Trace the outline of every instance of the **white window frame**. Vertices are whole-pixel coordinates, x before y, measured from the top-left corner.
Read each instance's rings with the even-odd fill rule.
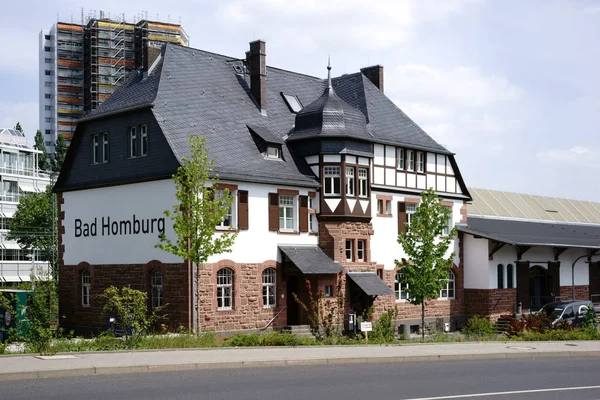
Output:
[[[346,260],[347,262],[351,262],[353,261],[354,251],[354,240],[350,239],[346,239],[345,244],[345,254]]]
[[[140,128],[140,133],[141,137],[140,144],[140,157],[146,156],[148,152],[148,140],[147,125],[141,125]]]
[[[81,271],[81,285],[82,289],[81,296],[81,303],[83,307],[90,307],[91,291],[91,284],[90,273],[88,269]]]
[[[233,270],[229,268],[225,267],[217,270],[217,283],[216,287],[217,293],[217,310],[222,311],[232,310],[233,308],[234,289],[233,286]]]
[[[295,232],[297,227],[296,218],[296,209],[297,211],[296,202],[296,196],[288,195],[279,195],[279,231],[284,232]],[[291,226],[287,225],[290,220],[291,222]]]
[[[358,169],[359,189],[359,197],[368,197],[368,169],[366,168],[360,168]]]
[[[278,147],[273,146],[269,146],[267,147],[266,156],[267,158],[276,159],[280,159],[280,152]]]
[[[355,182],[356,184],[355,177],[355,168],[353,167],[346,167],[346,195],[354,197],[355,195]]]
[[[408,288],[408,284],[400,284],[399,278],[402,274],[401,272],[397,272],[395,276],[395,287],[394,285],[395,293],[395,297],[397,302],[403,302],[408,301],[409,295]]]
[[[133,126],[129,128],[129,136],[130,154],[130,158],[138,158],[137,128]]]
[[[270,267],[263,270],[262,275],[262,290],[263,304],[263,308],[272,308],[276,307],[277,296],[276,291],[276,272],[275,268]]]
[[[94,134],[93,136],[92,134],[92,164],[99,164],[99,159],[100,153],[99,155],[100,150],[99,141],[99,136],[98,134]]]
[[[341,195],[341,166],[323,166],[324,178],[324,184],[323,186],[325,195]],[[338,191],[336,191],[336,181],[337,183]]]
[[[333,295],[333,286],[331,285],[325,285],[324,289],[324,293],[325,297],[332,297]]]
[[[426,172],[425,171],[425,153],[423,152],[417,152],[417,172],[422,173]]]
[[[222,221],[216,226],[217,229],[222,230],[237,229],[237,216],[235,204],[237,204],[237,191],[230,191],[230,195],[232,196],[232,202],[230,206],[228,214],[224,217]],[[224,193],[224,189],[216,189],[214,194],[215,198],[221,198]],[[225,223],[229,220],[229,224]]]
[[[162,272],[158,269],[154,269],[151,273],[151,305],[152,309],[156,309],[162,306],[163,300],[163,281]]]
[[[412,172],[416,171],[415,170],[415,152],[412,150],[407,150],[407,166],[406,170]]]
[[[416,212],[417,204],[413,203],[406,203],[406,211],[407,221],[407,225],[410,226],[412,219],[412,214],[413,216]]]
[[[360,262],[365,262],[366,260],[366,240],[364,239],[361,239],[357,240],[357,261]]]
[[[400,170],[405,170],[405,160],[406,162],[405,155],[405,149],[403,148],[398,148],[397,151],[397,169]]]
[[[445,287],[440,290],[440,294],[438,298],[440,300],[450,300],[455,299],[456,285],[455,287],[456,279],[454,274],[452,271],[448,271],[448,277],[445,281]]]
[[[391,200],[385,200],[385,215],[392,215],[392,208],[391,204],[392,204]]]
[[[102,136],[103,141],[102,154],[102,161],[103,163],[107,163],[108,161],[109,152],[108,133],[103,133]]]

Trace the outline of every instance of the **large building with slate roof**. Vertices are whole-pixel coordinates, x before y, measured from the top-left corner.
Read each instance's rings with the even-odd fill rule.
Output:
[[[346,311],[360,314],[374,304],[377,314],[398,305],[402,323],[417,324],[421,309],[406,303],[406,288],[398,284],[395,261],[404,255],[397,238],[419,203],[422,190],[432,187],[452,211],[449,226],[465,221],[469,195],[453,153],[438,144],[383,93],[383,66],[372,66],[352,74],[333,77],[329,66],[326,79],[266,66],[266,43],[255,40],[243,59],[170,44],[163,46],[160,56],[147,71],[135,71],[105,102],[79,122],[55,188],[61,207],[59,303],[65,326],[80,330],[103,329],[107,323],[101,316],[102,303],[96,296],[110,285],[128,285],[148,292],[150,308],[165,304],[170,324],[198,330],[227,331],[305,325],[309,320],[292,296],[307,300],[306,280],[329,296],[336,296],[338,272],[345,272]],[[172,175],[190,153],[189,138],[192,134],[205,138],[219,176],[219,189],[229,189],[235,198],[233,207],[216,231],[234,229],[240,232],[230,252],[212,257],[204,264],[192,267],[178,257],[155,248],[160,231],[173,238],[173,228],[162,212],[176,204]],[[459,243],[452,241],[457,257],[439,298],[427,304],[427,317],[455,325],[464,315]]]
[[[467,224],[459,225],[459,236],[463,250],[465,313],[469,315],[476,314],[497,317],[519,311],[536,311],[549,302],[569,299],[592,300],[598,307],[600,300],[600,203],[514,193],[483,189],[470,189],[472,200],[467,207]]]

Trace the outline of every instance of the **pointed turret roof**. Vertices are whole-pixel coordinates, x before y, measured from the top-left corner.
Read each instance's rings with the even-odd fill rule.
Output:
[[[288,140],[296,140],[319,137],[346,137],[359,139],[372,140],[373,136],[369,133],[365,116],[361,111],[342,100],[334,91],[331,78],[331,64],[327,65],[328,75],[325,89],[320,97],[310,104],[302,109],[296,116],[294,129]]]

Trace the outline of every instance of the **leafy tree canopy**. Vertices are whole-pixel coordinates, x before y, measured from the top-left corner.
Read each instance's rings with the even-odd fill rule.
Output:
[[[211,176],[214,164],[214,159],[209,158],[209,151],[206,147],[204,138],[192,135],[189,139],[191,151],[190,158],[182,158],[182,164],[173,177],[176,188],[176,194],[177,202],[171,210],[167,209],[164,214],[173,221],[173,225],[177,238],[173,243],[164,233],[160,234],[157,247],[197,264],[205,262],[212,255],[228,252],[238,234],[230,230],[215,234],[215,228],[228,214],[234,198],[226,188],[216,196],[218,176]]]
[[[400,284],[408,286],[408,301],[412,304],[421,305],[423,329],[422,333],[424,336],[424,320],[425,314],[424,305],[425,301],[437,298],[441,290],[446,284],[455,253],[447,254],[450,242],[456,234],[456,227],[452,228],[448,234],[444,235],[444,231],[448,226],[451,210],[441,205],[440,200],[431,188],[422,194],[422,201],[411,218],[411,223],[406,225],[407,231],[400,234],[398,240],[407,256],[399,261],[395,260],[396,265],[401,269],[399,277]]]
[[[38,154],[38,168],[45,171],[50,168],[50,164],[48,155],[47,150],[44,143],[44,139],[41,131],[37,130],[35,137],[35,141],[34,148],[42,152],[42,153]]]
[[[52,231],[53,227],[51,206],[52,202],[52,195],[50,186],[48,186],[45,192],[39,193],[32,193],[22,196],[15,212],[9,223],[9,231],[7,235],[7,240],[16,240],[21,247],[25,249],[39,249],[45,259],[50,259],[54,245]]]

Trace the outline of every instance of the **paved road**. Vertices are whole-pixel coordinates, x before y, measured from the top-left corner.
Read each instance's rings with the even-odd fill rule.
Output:
[[[510,399],[600,399],[600,359],[592,357],[579,358],[561,358],[449,361],[410,363],[354,364],[286,367],[282,368],[227,369],[97,376],[51,379],[23,380],[4,384],[0,389],[0,398],[13,400],[28,399],[132,399],[209,399],[221,400],[241,399],[246,400],[261,399],[322,399],[333,400],[364,399],[368,400],[387,399],[445,398],[452,399],[489,398],[501,400]],[[563,390],[539,391],[539,390],[563,388]]]

